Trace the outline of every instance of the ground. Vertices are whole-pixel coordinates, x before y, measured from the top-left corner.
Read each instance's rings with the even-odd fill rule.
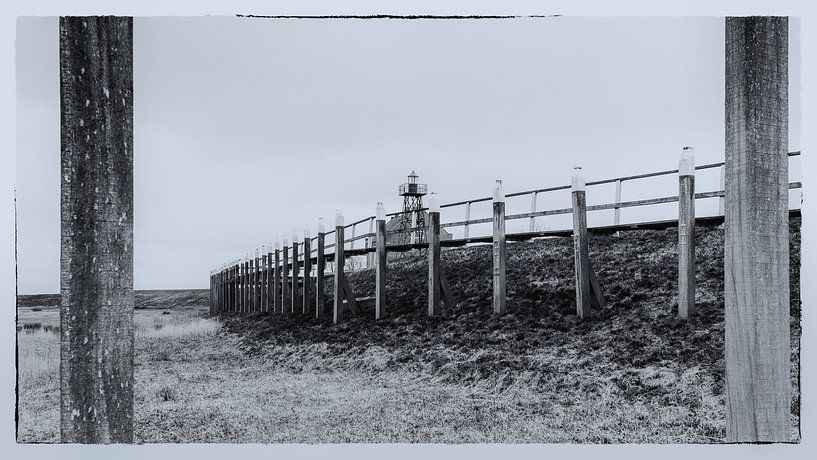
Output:
[[[425,318],[425,259],[411,256],[390,266],[388,320],[376,322],[367,315],[333,326],[330,321],[264,314],[207,318],[204,305],[173,295],[137,311],[135,428],[137,442],[721,442],[724,438],[722,229],[710,227],[698,229],[698,315],[686,322],[675,318],[675,231],[628,231],[619,236],[596,236],[591,239],[591,258],[605,287],[609,308],[595,311],[592,320],[581,322],[574,318],[570,240],[557,239],[509,244],[509,315],[498,318],[490,314],[490,258],[486,246],[444,252],[443,260],[458,306],[433,319]],[[54,442],[58,440],[58,357],[55,308],[18,307],[19,325],[41,323],[18,331],[20,385],[18,439],[22,442]],[[799,441],[799,221],[792,220],[792,440]],[[372,290],[372,272],[364,270],[349,277],[360,296]]]

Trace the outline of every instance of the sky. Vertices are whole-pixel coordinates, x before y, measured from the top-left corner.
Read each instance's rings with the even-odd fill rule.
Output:
[[[402,203],[396,188],[413,169],[443,203],[490,196],[496,179],[502,179],[507,192],[568,184],[572,168],[580,164],[588,180],[676,168],[682,146],[694,146],[698,165],[724,160],[724,26],[722,18],[549,18],[498,20],[311,20],[219,17],[134,18],[134,289],[207,288],[209,269],[269,242],[315,229],[318,216],[333,227],[335,210],[342,209],[348,222],[374,214],[376,201],[383,201],[388,212],[398,211]],[[17,162],[16,181],[18,290],[22,294],[59,292],[59,118],[58,23],[56,18],[19,18],[17,25]],[[800,150],[799,20],[790,21],[790,150]],[[623,201],[677,194],[676,176],[624,183]],[[674,217],[678,205],[622,210],[622,222]],[[538,210],[569,207],[568,193],[540,195]],[[588,188],[588,204],[614,201],[613,186]],[[719,189],[716,169],[698,174],[698,192]],[[568,228],[569,216],[538,219],[537,229]],[[508,199],[508,213],[530,211],[529,198]],[[589,225],[612,224],[612,210],[589,214]],[[717,213],[717,199],[698,202],[698,216]],[[442,222],[463,219],[463,210],[443,209]],[[508,231],[526,231],[528,220],[509,221]],[[472,218],[487,217],[488,205],[472,207]],[[790,180],[799,180],[799,159],[791,162]],[[799,192],[792,192],[791,206],[799,206]],[[488,232],[487,228],[475,227],[470,234]]]

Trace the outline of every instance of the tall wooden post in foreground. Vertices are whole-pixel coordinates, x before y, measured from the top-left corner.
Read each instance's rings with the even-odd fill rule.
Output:
[[[315,293],[316,309],[315,313],[318,320],[324,316],[324,282],[325,260],[325,226],[322,218],[320,218],[318,224],[316,270],[316,291]]]
[[[726,362],[726,437],[729,442],[790,442],[790,325],[788,195],[788,19],[780,17],[726,18],[725,29],[725,96],[726,131],[725,186],[725,340]]]
[[[61,298],[60,319],[60,441],[65,442],[88,443],[133,442],[133,159],[133,89],[132,17],[61,17],[59,24],[61,119],[61,244],[60,271]]]
[[[591,297],[589,254],[587,239],[585,180],[580,168],[577,167],[571,177],[574,250],[575,283],[577,314],[580,319],[589,318],[591,313]]]
[[[695,161],[694,152],[691,147],[684,147],[679,162],[679,206],[678,229],[678,314],[680,318],[685,319],[695,314],[696,269],[695,252]]]
[[[336,217],[335,246],[334,244],[335,254],[334,293],[333,322],[336,324],[343,319],[344,311],[344,307],[343,303],[344,297],[344,284],[345,280],[344,271],[345,264],[344,245],[344,216],[338,209]]]
[[[378,202],[376,209],[376,220],[375,224],[376,230],[376,253],[375,262],[376,266],[375,281],[375,319],[380,319],[384,317],[386,305],[386,275],[387,265],[386,242],[386,231],[385,210],[382,202]]]
[[[436,194],[432,192],[429,198],[427,233],[429,264],[428,281],[428,316],[432,317],[441,314],[441,269],[440,264],[441,260],[440,233],[440,209],[439,200]]]
[[[507,313],[506,298],[506,247],[505,224],[505,195],[501,180],[497,179],[493,197],[493,310],[494,314],[501,315]]]

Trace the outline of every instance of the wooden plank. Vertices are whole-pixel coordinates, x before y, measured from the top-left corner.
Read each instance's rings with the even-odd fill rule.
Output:
[[[448,282],[447,277],[444,270],[441,270],[440,275],[440,283],[442,298],[443,303],[449,311],[453,310],[457,305],[457,303],[453,295]]]
[[[325,270],[325,233],[319,230],[317,241],[316,279],[315,308],[315,314],[317,319],[322,319],[324,315],[325,296],[324,292],[325,286],[324,274]]]
[[[784,17],[754,17],[727,17],[725,22],[726,144],[724,276],[725,288],[726,442],[791,442],[790,308],[788,190],[788,19]]]
[[[505,210],[504,193],[501,201],[495,200],[493,204],[493,237],[492,241],[493,247],[492,256],[493,268],[493,310],[494,314],[501,315],[507,313],[506,292],[506,248],[505,225]]]
[[[678,239],[678,314],[680,318],[685,319],[696,313],[695,302],[696,281],[695,276],[696,267],[695,260],[695,201],[694,196],[695,192],[694,159],[691,148],[685,147],[681,160],[679,178],[679,206]]]
[[[584,188],[584,180],[578,172],[574,179],[574,184],[572,194],[574,242],[575,285],[577,314],[580,319],[589,318],[591,313],[591,304],[589,254],[587,243],[586,210],[586,200]]]
[[[428,245],[429,268],[428,277],[428,316],[437,316],[441,313],[440,298],[440,275],[441,271],[440,266],[441,253],[440,240],[440,212],[428,212],[429,226],[429,231],[427,235]]]
[[[333,324],[336,324],[343,320],[344,311],[343,306],[344,295],[343,290],[345,280],[344,273],[345,260],[343,239],[344,235],[344,228],[342,224],[342,216],[337,217],[340,221],[335,230],[337,244],[335,246],[335,262],[334,285]]]
[[[381,319],[384,317],[386,309],[386,281],[387,263],[386,240],[386,223],[384,219],[376,221],[376,256],[375,260],[376,264],[375,275],[375,319]]]
[[[311,259],[309,255],[311,252],[311,240],[306,234],[303,243],[303,249],[304,255],[303,266],[302,301],[302,313],[309,316],[312,312],[313,307],[311,283],[311,276],[312,268]]]
[[[303,310],[300,302],[299,287],[298,285],[300,272],[299,255],[299,245],[297,241],[293,240],[292,245],[292,267],[291,290],[291,310],[293,314],[299,313]]]

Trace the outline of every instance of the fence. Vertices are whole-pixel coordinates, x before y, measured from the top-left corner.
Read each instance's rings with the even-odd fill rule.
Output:
[[[294,234],[291,244],[285,239],[282,247],[276,245],[224,265],[210,274],[210,312],[215,315],[224,312],[252,313],[262,312],[314,314],[318,318],[323,316],[325,300],[324,283],[327,264],[334,263],[333,321],[342,321],[346,308],[358,315],[361,309],[345,276],[345,262],[347,258],[374,253],[375,268],[375,298],[365,300],[375,302],[375,317],[379,319],[387,314],[385,287],[387,272],[387,252],[401,252],[427,248],[429,259],[429,315],[439,315],[441,303],[449,307],[455,302],[440,264],[440,248],[479,243],[493,243],[493,311],[498,314],[506,313],[505,286],[506,241],[518,241],[544,237],[574,237],[577,316],[588,317],[592,305],[603,306],[605,302],[601,285],[592,268],[587,243],[587,212],[614,210],[613,224],[591,227],[589,231],[606,232],[637,228],[652,229],[679,227],[679,316],[685,318],[695,312],[694,298],[695,286],[694,231],[696,222],[723,220],[724,203],[723,162],[695,166],[693,149],[684,147],[678,169],[585,182],[579,167],[573,173],[571,184],[504,194],[501,181],[497,181],[493,196],[473,199],[440,205],[435,194],[431,194],[428,207],[418,210],[429,212],[425,226],[393,231],[389,233],[409,232],[413,235],[408,244],[387,244],[385,217],[399,217],[406,212],[385,213],[379,202],[376,214],[345,225],[343,216],[339,210],[334,230],[326,231],[321,218],[315,237],[306,230],[303,239]],[[622,185],[628,182],[678,174],[679,194],[621,202]],[[678,219],[673,219],[620,224],[620,209],[641,207],[679,202]],[[695,171],[721,169],[720,190],[695,193]],[[571,194],[571,207],[537,210],[537,199],[544,194],[569,190]],[[592,205],[586,203],[587,188],[615,183],[614,202]],[[536,230],[536,218],[572,214],[573,228],[556,230]],[[719,198],[718,216],[705,218],[695,218],[695,201]],[[526,197],[530,200],[530,212],[506,214],[506,199]],[[440,222],[441,209],[464,208],[465,220]],[[491,217],[471,218],[472,204],[492,202]],[[506,221],[529,219],[528,232],[506,232]],[[440,241],[440,229],[463,228],[463,237]],[[470,236],[471,226],[491,223],[491,235]],[[426,242],[417,242],[413,236],[422,232],[427,235]],[[802,188],[801,182],[789,182],[789,190]],[[368,224],[368,233],[357,234],[357,227]],[[366,241],[364,247],[354,248],[359,239]],[[800,151],[789,152],[788,157],[800,156]]]

